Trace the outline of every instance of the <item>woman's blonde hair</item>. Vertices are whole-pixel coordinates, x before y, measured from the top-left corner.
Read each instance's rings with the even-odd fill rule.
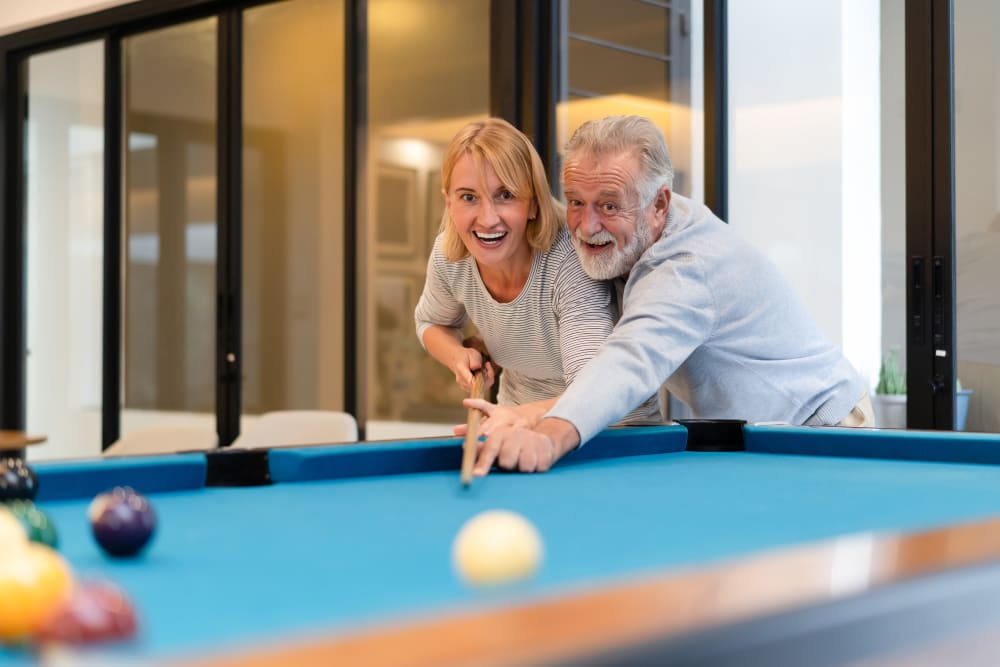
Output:
[[[442,186],[446,194],[450,191],[452,173],[457,162],[466,154],[471,155],[481,174],[487,164],[492,168],[501,182],[516,198],[531,201],[537,206],[537,217],[528,220],[525,237],[532,248],[543,251],[549,250],[565,218],[565,208],[551,194],[543,163],[528,137],[506,121],[498,118],[489,118],[468,123],[453,138],[445,152],[442,165]],[[456,262],[468,255],[468,250],[462,241],[446,208],[441,221],[442,249],[447,260]]]

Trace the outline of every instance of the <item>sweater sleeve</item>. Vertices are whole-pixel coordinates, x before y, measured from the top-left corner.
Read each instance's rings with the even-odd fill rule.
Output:
[[[711,292],[706,283],[702,264],[696,257],[685,255],[667,259],[653,265],[635,267],[626,287],[622,318],[600,350],[581,371],[547,416],[561,418],[573,424],[585,442],[656,393],[662,384],[712,332],[715,309]]]
[[[440,236],[435,243],[428,262],[424,287],[414,312],[416,332],[419,341],[423,346],[423,336],[428,327],[436,325],[459,329],[463,327],[468,317],[465,307],[458,300],[452,290],[447,275],[448,263],[440,249]]]

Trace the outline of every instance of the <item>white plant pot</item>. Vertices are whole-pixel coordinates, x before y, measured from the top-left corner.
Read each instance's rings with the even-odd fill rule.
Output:
[[[899,395],[876,394],[872,396],[875,415],[875,426],[880,428],[906,429],[907,398],[905,394]]]
[[[906,409],[907,399],[906,395],[892,395],[876,394],[872,397],[875,414],[875,423],[878,428],[906,429]],[[972,390],[964,389],[956,392],[956,430],[961,431],[965,429],[970,397]]]

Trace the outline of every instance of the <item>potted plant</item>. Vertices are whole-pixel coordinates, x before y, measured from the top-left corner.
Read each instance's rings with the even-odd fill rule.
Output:
[[[873,399],[876,427],[906,429],[906,376],[899,365],[899,348],[892,348],[884,360],[880,369],[878,382]],[[956,380],[955,428],[960,431],[965,429],[970,397],[973,390],[962,388],[960,380]]]
[[[879,372],[879,379],[873,398],[876,428],[906,428],[906,376],[899,364],[899,348],[892,348],[884,359]]]

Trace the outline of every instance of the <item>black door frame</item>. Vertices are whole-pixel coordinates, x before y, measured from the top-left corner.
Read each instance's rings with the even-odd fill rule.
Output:
[[[955,427],[956,376],[955,313],[955,212],[953,8],[952,0],[910,0],[905,7],[906,44],[905,48],[906,124],[906,236],[907,423],[909,428],[949,430]]]

